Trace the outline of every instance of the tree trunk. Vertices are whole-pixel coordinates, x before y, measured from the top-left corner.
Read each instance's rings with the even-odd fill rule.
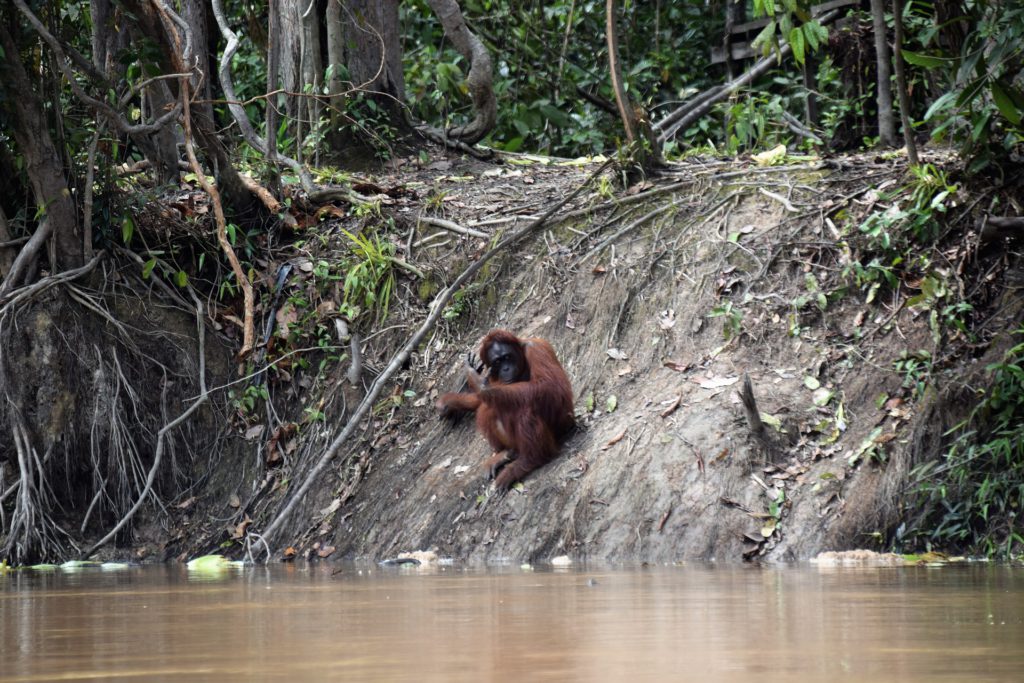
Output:
[[[310,0],[273,0],[277,16],[270,19],[272,27],[275,22],[279,31],[277,36],[272,30],[268,40],[268,48],[271,42],[277,43],[278,51],[277,69],[278,77],[278,86],[288,93],[301,93],[304,86],[301,69],[302,45],[302,15],[308,7]],[[297,120],[299,107],[298,98],[292,94],[287,94],[282,98],[278,98],[279,102],[283,99],[285,115],[289,123]]]
[[[162,127],[151,135],[152,149],[144,154],[152,162],[156,181],[160,185],[176,185],[179,177],[177,142],[175,134],[175,124]],[[167,85],[167,81],[161,80],[153,83],[145,89],[145,96],[148,106],[146,110],[148,122],[152,122],[174,106],[175,98]]]
[[[909,113],[910,105],[910,99],[905,74],[905,65],[902,56],[903,25],[902,18],[903,4],[901,0],[893,0],[893,6],[895,33],[894,48],[894,61],[901,120],[904,140],[906,146],[909,164],[916,166],[919,162]]]
[[[19,56],[17,45],[5,26],[0,21],[0,43],[6,56],[0,67],[0,92],[3,106],[8,116],[8,125],[24,158],[24,167],[31,185],[37,210],[44,215],[36,230],[52,236],[51,267],[54,271],[78,267],[84,263],[82,239],[77,230],[76,210],[64,175],[63,164],[46,125],[47,119],[41,98],[36,92]],[[22,250],[4,281],[0,285],[0,293],[7,292],[32,277],[29,266],[36,259],[43,240],[38,239],[27,244]]]
[[[879,137],[880,144],[887,147],[894,147],[896,143],[894,112],[892,103],[891,80],[891,57],[887,37],[884,0],[871,0],[871,9],[873,25],[876,57],[877,79],[876,78]]]
[[[319,97],[322,92],[323,63],[320,45],[320,23],[316,0],[310,0],[300,19],[302,23],[302,34],[300,68],[302,92],[306,93],[307,86],[310,91],[307,96],[300,98],[297,115],[297,142],[296,157],[300,163],[303,162],[303,143],[307,134],[318,132],[320,127],[321,103]],[[319,151],[319,144],[315,147]]]
[[[618,54],[618,43],[614,0],[606,0],[606,39],[608,54],[610,76],[618,110],[623,124],[627,141],[631,144],[637,142],[637,126],[636,117],[622,81],[622,72]]]
[[[398,23],[398,0],[349,0],[341,10],[341,41],[345,51],[344,61],[353,84],[371,95],[392,114],[394,122],[401,120],[401,104],[404,100],[404,80],[401,59],[400,33]]]
[[[16,251],[15,245],[7,245],[13,241],[13,236],[10,232],[5,214],[1,205],[0,207],[0,284],[2,284],[7,275],[11,270],[15,259]]]
[[[330,72],[328,82],[328,100],[331,104],[330,115],[330,126],[332,130],[337,130],[341,124],[341,118],[337,99],[343,92],[346,86],[341,78],[340,73],[345,64],[344,47],[344,33],[343,29],[341,0],[328,0],[325,16],[327,42],[327,61]]]
[[[496,100],[493,88],[492,62],[489,53],[479,38],[468,29],[457,0],[428,0],[428,4],[441,22],[445,34],[459,52],[470,64],[470,70],[466,80],[472,98],[475,115],[475,119],[465,126],[452,129],[447,134],[468,144],[477,142],[489,133],[495,126],[497,114]]]
[[[101,73],[106,73],[107,52],[107,36],[110,30],[108,23],[110,21],[112,12],[110,0],[91,0],[90,6],[91,24],[91,43],[93,64]]]
[[[276,168],[272,162],[277,157],[277,134],[279,115],[277,107],[279,98],[276,92],[278,88],[281,50],[282,43],[290,43],[290,38],[282,34],[281,7],[290,7],[291,2],[279,0],[268,0],[268,32],[266,66],[265,135],[266,155],[270,162],[270,177],[269,190],[276,196],[280,196],[280,178]],[[285,84],[285,90],[290,89]],[[285,120],[291,120],[290,116]]]
[[[194,116],[192,121],[193,129],[200,146],[210,162],[218,183],[222,197],[236,215],[257,216],[259,210],[258,205],[233,165],[228,152],[219,138],[213,120],[208,120],[203,116]],[[164,58],[160,66],[163,73],[174,73],[181,58],[150,3],[139,0],[120,0],[133,15],[139,30],[155,44],[159,46]],[[193,45],[201,38],[193,34]],[[175,88],[172,95],[178,96]],[[169,87],[175,87],[171,81]]]
[[[192,80],[192,89],[200,99],[190,104],[193,118],[200,116],[212,124],[214,117],[212,102],[212,85],[216,68],[209,49],[209,23],[207,15],[207,2],[203,0],[182,0],[182,17],[189,25],[194,37],[192,49],[199,71]]]

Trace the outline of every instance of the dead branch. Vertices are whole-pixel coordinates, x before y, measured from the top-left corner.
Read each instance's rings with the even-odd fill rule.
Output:
[[[284,224],[293,229],[297,228],[298,224],[294,216],[274,197],[272,193],[243,172],[239,176],[244,186],[257,197],[272,214],[277,216]]]
[[[360,204],[364,204],[373,201],[372,198],[362,195],[348,188],[340,187],[334,187],[318,190],[308,193],[307,197],[310,202],[318,206],[331,201],[345,201],[353,205]]]
[[[808,128],[801,123],[798,119],[788,112],[782,111],[782,117],[788,128],[793,132],[817,145],[823,145],[824,143],[821,138]]]
[[[451,221],[439,218],[426,216],[419,216],[418,222],[447,230],[451,232],[484,239],[487,239],[491,236],[486,233],[459,225]]]
[[[376,378],[342,430],[306,475],[262,534],[266,538],[273,540],[273,535],[288,518],[299,501],[304,499],[313,482],[318,478],[355,431],[362,420],[371,409],[384,387],[394,374],[400,370],[434,327],[454,294],[497,254],[518,243],[541,227],[564,206],[574,199],[611,165],[612,161],[606,161],[590,175],[571,193],[565,197],[540,217],[520,230],[508,236],[466,268],[463,273],[437,295],[430,306],[430,312],[422,325],[392,358],[385,369]]]
[[[198,181],[210,198],[214,209],[218,241],[230,264],[238,285],[242,289],[244,304],[243,331],[243,344],[238,354],[239,359],[245,357],[253,350],[255,337],[254,324],[254,298],[252,286],[242,268],[236,254],[227,237],[227,223],[220,194],[217,188],[209,182],[199,163],[194,150],[190,108],[191,84],[189,77],[183,77],[179,80],[180,86],[180,97],[183,103],[183,114],[182,119],[186,154]],[[181,42],[176,34],[175,41]]]
[[[1024,237],[1024,217],[1003,217],[989,216],[984,221],[979,233],[979,241],[984,244],[1003,238],[1009,238],[1018,240]]]
[[[759,440],[764,440],[766,434],[764,425],[761,419],[752,388],[752,384],[748,374],[744,373],[743,384],[739,396],[743,405],[746,419],[751,433]]]

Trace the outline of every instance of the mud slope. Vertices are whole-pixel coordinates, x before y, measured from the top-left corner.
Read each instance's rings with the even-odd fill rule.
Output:
[[[787,560],[806,558],[822,550],[864,546],[895,523],[908,469],[923,447],[916,405],[892,363],[905,350],[933,347],[925,315],[899,303],[897,293],[883,289],[870,298],[848,273],[858,222],[882,201],[874,189],[903,179],[903,160],[864,159],[763,168],[681,166],[609,213],[585,211],[605,201],[595,194],[577,206],[577,217],[534,238],[491,273],[495,304],[477,306],[468,322],[438,330],[413,364],[407,387],[419,397],[374,438],[374,447],[352,451],[336,469],[349,486],[332,481],[306,504],[305,523],[320,544],[337,546],[335,557],[384,558],[406,551],[436,548],[441,556],[486,563],[544,560],[559,555],[600,561]],[[480,464],[490,451],[469,420],[453,427],[438,422],[431,405],[438,392],[457,387],[462,359],[488,329],[498,326],[551,340],[573,381],[582,428],[553,463],[529,476],[521,488],[500,497],[488,486]],[[790,433],[774,435],[771,450],[751,437],[737,393],[747,372],[762,411]],[[925,431],[943,428],[933,409]],[[552,196],[537,192],[534,209]]]

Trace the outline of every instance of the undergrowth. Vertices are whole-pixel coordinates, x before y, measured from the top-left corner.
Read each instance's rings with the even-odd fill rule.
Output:
[[[1024,541],[1017,521],[1024,497],[1024,342],[1009,350],[1002,361],[987,367],[992,387],[979,391],[976,404],[968,407],[969,417],[945,433],[946,449],[911,472],[915,510],[913,526],[901,538],[938,549],[1010,560],[1024,551]],[[913,168],[906,184],[878,198],[883,203],[859,223],[860,255],[846,269],[846,279],[865,293],[869,304],[884,292],[909,288],[917,293],[901,297],[901,305],[927,320],[931,336],[931,349],[905,348],[893,362],[893,369],[903,377],[903,386],[916,400],[923,397],[936,380],[932,370],[978,343],[973,328],[978,302],[966,292],[980,289],[967,287],[958,271],[966,257],[963,247],[947,243],[954,233],[950,213],[962,197],[961,188],[950,179],[946,171],[928,163]]]
[[[943,547],[952,547],[1003,559],[1018,557],[1024,547],[1018,519],[1024,503],[1024,342],[1008,350],[1001,362],[990,365],[986,370],[992,385],[984,392],[968,418],[950,430],[953,442],[942,458],[924,463],[913,472],[923,504],[922,515],[914,532],[928,543]],[[1024,335],[1023,326],[1015,334]]]

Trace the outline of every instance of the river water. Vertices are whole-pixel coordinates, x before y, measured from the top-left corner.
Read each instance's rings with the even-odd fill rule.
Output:
[[[873,682],[1024,681],[1024,568],[974,564],[953,566],[870,569],[672,567],[596,570],[511,569],[500,571],[285,565],[232,569],[216,575],[191,575],[181,566],[46,572],[22,571],[0,576],[0,681],[108,680],[181,681],[657,681],[868,681]]]

